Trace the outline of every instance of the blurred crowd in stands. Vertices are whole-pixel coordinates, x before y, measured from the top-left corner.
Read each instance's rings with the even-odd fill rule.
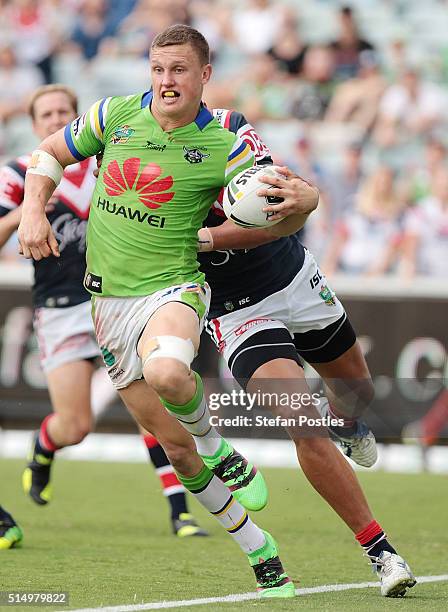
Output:
[[[353,0],[344,4],[335,0],[0,0],[0,159],[5,159],[30,150],[35,145],[26,113],[27,96],[39,83],[65,82],[78,91],[82,110],[99,97],[132,93],[149,88],[148,49],[154,34],[173,23],[189,23],[204,33],[213,50],[214,78],[206,93],[207,105],[241,110],[270,146],[276,163],[285,163],[321,188],[321,204],[306,226],[303,241],[319,257],[325,272],[359,275],[397,274],[407,278],[417,275],[448,277],[448,0]],[[3,257],[13,256],[7,249]]]

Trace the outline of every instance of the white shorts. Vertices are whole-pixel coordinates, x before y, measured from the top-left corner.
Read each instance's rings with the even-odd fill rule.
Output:
[[[100,353],[95,337],[93,323],[91,315],[91,304],[90,300],[77,305],[65,308],[49,308],[45,307],[37,308],[34,313],[34,327],[39,347],[40,360],[43,371],[47,373],[60,366],[68,363],[98,357]]]
[[[196,283],[184,283],[184,284],[160,290],[148,296],[121,298],[96,296],[92,297],[94,324],[97,340],[109,375],[115,388],[122,389],[130,385],[133,381],[141,379],[143,375],[142,362],[137,352],[137,345],[141,335],[147,323],[156,310],[165,304],[172,302],[184,303],[190,306],[197,312],[201,332],[203,327],[210,303],[210,287],[205,283],[204,287]]]
[[[207,330],[226,361],[251,336],[263,330],[283,328],[287,330],[292,340],[294,334],[303,333],[313,330],[322,330],[339,320],[344,314],[344,308],[334,293],[329,287],[325,277],[319,269],[313,255],[306,250],[302,268],[287,287],[270,295],[257,303],[207,321]]]

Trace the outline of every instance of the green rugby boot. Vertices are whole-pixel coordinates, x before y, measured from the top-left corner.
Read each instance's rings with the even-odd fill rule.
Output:
[[[19,546],[23,538],[23,533],[21,529],[14,520],[12,516],[0,507],[0,550],[5,550],[17,546]]]
[[[41,453],[37,452],[36,445],[39,433],[34,436],[29,462],[22,476],[22,483],[25,493],[30,496],[33,501],[40,505],[45,505],[50,502],[52,495],[52,486],[50,483],[50,473],[53,460],[53,456],[48,456]]]
[[[229,442],[222,438],[221,444],[217,453],[213,456],[208,456],[200,455],[205,464],[229,489],[236,500],[247,510],[256,511],[262,510],[266,506],[268,498],[268,490],[266,484],[262,475],[253,464],[249,463],[244,457],[235,450]]]
[[[284,570],[278,554],[277,544],[272,536],[268,532],[263,531],[266,541],[262,548],[248,555],[249,561],[255,574],[257,582],[257,590],[261,598],[291,598],[295,596],[295,588],[293,583]]]

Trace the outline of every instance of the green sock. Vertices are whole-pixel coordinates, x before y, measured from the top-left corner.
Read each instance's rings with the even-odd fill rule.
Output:
[[[222,438],[215,428],[210,425],[210,415],[205,398],[203,385],[201,377],[195,372],[193,372],[196,382],[196,389],[194,395],[188,402],[183,405],[175,405],[162,398],[160,398],[167,411],[179,421],[186,430],[194,436],[197,448],[200,455],[215,455],[219,450]]]

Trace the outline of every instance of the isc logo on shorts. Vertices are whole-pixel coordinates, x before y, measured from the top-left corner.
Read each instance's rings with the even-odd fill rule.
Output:
[[[85,282],[84,282],[86,289],[87,289],[92,292],[97,293],[102,293],[102,277],[95,275],[91,273],[87,273],[85,278]]]

